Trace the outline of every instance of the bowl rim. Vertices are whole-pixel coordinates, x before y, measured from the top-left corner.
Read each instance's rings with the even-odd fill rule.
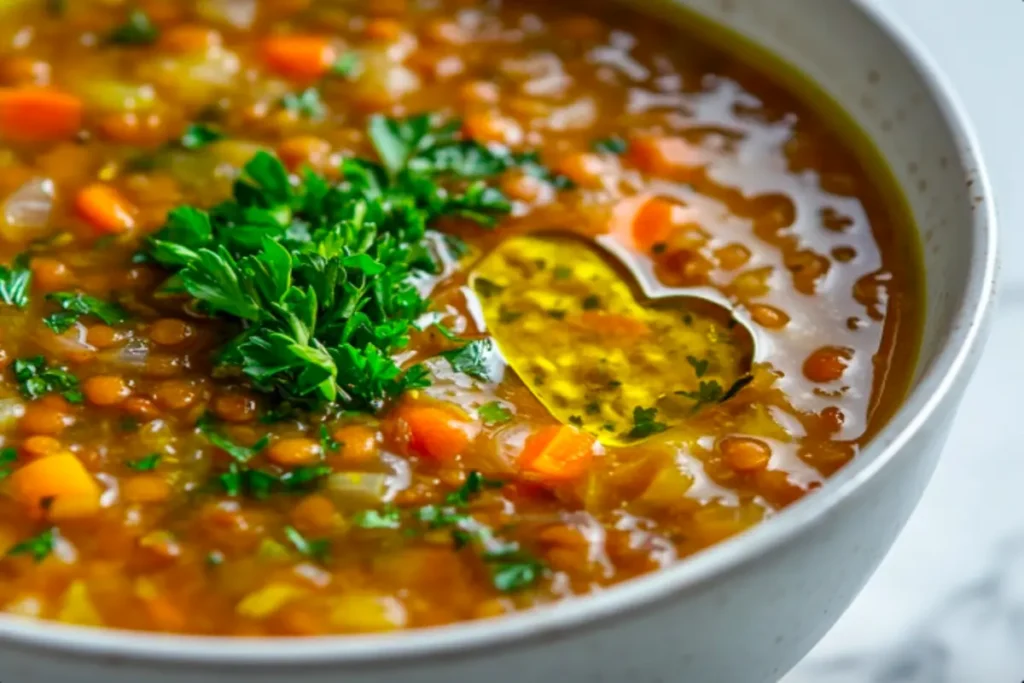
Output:
[[[975,253],[969,265],[967,283],[948,340],[892,418],[855,460],[825,482],[822,488],[748,531],[675,564],[597,592],[497,618],[386,634],[332,635],[298,638],[177,635],[82,627],[0,613],[0,649],[14,647],[54,654],[160,664],[177,668],[249,668],[286,667],[291,671],[330,664],[357,667],[385,661],[395,663],[488,653],[605,625],[608,620],[656,607],[671,595],[697,589],[784,545],[820,520],[882,470],[921,429],[965,373],[969,373],[983,341],[986,323],[994,302],[997,273],[997,218],[992,189],[973,127],[948,79],[916,37],[872,0],[846,0],[902,51],[917,73],[957,143],[961,167],[967,169],[976,198],[971,224]]]

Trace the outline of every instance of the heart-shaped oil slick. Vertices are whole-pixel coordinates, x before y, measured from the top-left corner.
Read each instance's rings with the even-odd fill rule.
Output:
[[[607,254],[589,243],[569,235],[533,234],[508,239],[476,265],[469,282],[480,299],[485,321],[508,364],[556,418],[590,432],[608,445],[631,443],[686,420],[708,405],[725,400],[745,383],[751,360],[752,341],[745,327],[734,323],[725,309],[700,299],[681,297],[645,299],[629,272],[609,259]]]

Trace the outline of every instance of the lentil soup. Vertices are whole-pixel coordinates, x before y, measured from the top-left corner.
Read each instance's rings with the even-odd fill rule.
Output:
[[[696,36],[615,5],[471,0],[278,1],[16,0],[0,9],[0,364],[0,612],[85,625],[197,634],[276,635],[377,632],[491,617],[589,592],[667,566],[777,514],[851,460],[904,396],[920,337],[920,268],[913,229],[885,174],[833,114]],[[651,302],[594,244],[599,237],[632,249],[666,286],[715,286],[754,321],[770,346],[769,361],[754,363],[742,326],[694,302]]]

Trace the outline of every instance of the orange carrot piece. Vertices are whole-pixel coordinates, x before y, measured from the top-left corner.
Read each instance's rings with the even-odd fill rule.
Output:
[[[704,164],[699,150],[681,137],[643,135],[630,140],[626,158],[643,172],[658,175],[667,175],[676,177],[694,172]]]
[[[650,332],[650,328],[641,320],[630,316],[614,313],[595,311],[584,311],[574,320],[581,327],[589,331],[610,337],[623,338],[632,338],[645,336]]]
[[[450,461],[459,455],[469,444],[475,436],[477,431],[469,417],[456,406],[441,404],[436,405],[416,404],[407,404],[399,410],[400,419],[404,421],[408,427],[410,436],[410,448],[420,456],[443,462]]]
[[[51,141],[71,138],[81,129],[83,113],[83,105],[80,99],[72,95],[55,90],[27,87],[25,88],[0,88],[0,137],[10,140],[29,142]]]
[[[337,59],[336,51],[327,39],[319,36],[303,35],[277,35],[263,40],[262,51],[264,60],[271,69],[287,77],[302,80],[314,80],[326,74]]]
[[[134,216],[138,210],[114,187],[101,183],[93,183],[80,190],[75,198],[75,207],[77,214],[102,234],[117,234],[133,229],[136,223]]]
[[[10,480],[14,497],[29,509],[30,513],[38,517],[46,515],[53,519],[68,519],[89,516],[99,509],[101,489],[98,483],[75,456],[67,451],[34,460],[19,468],[11,475]]]
[[[215,30],[207,26],[192,24],[184,24],[166,30],[161,37],[161,44],[174,51],[181,53],[202,53],[211,48],[219,46],[221,42],[221,35]]]
[[[539,430],[528,437],[519,458],[519,464],[522,469],[546,481],[555,482],[569,481],[578,478],[586,473],[593,458],[596,441],[593,437],[571,426],[561,425],[553,425]]]
[[[649,254],[657,245],[666,243],[673,234],[675,222],[675,211],[680,205],[667,198],[645,194],[640,194],[621,200],[612,211],[610,227],[610,231],[620,242]]]

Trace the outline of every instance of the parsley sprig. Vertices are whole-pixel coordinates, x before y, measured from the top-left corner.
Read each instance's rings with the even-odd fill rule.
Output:
[[[48,366],[42,355],[14,360],[11,369],[15,379],[18,383],[21,393],[26,399],[34,400],[50,393],[58,393],[71,403],[82,403],[84,398],[79,386],[79,380],[64,368]]]
[[[249,161],[233,189],[233,197],[209,210],[182,206],[170,212],[167,224],[148,242],[147,256],[173,273],[164,290],[191,295],[207,313],[235,323],[238,333],[219,352],[218,363],[246,375],[256,388],[295,405],[313,407],[336,402],[344,409],[373,411],[406,389],[427,386],[427,372],[420,365],[401,369],[391,356],[407,344],[411,324],[425,311],[426,303],[414,285],[416,273],[436,269],[426,238],[428,228],[441,217],[460,217],[489,227],[511,208],[507,198],[481,178],[507,169],[506,155],[459,137],[457,124],[436,125],[429,115],[400,120],[374,116],[368,130],[379,160],[347,159],[342,164],[343,181],[334,185],[322,176],[309,172],[295,183],[277,158],[261,151]]]

